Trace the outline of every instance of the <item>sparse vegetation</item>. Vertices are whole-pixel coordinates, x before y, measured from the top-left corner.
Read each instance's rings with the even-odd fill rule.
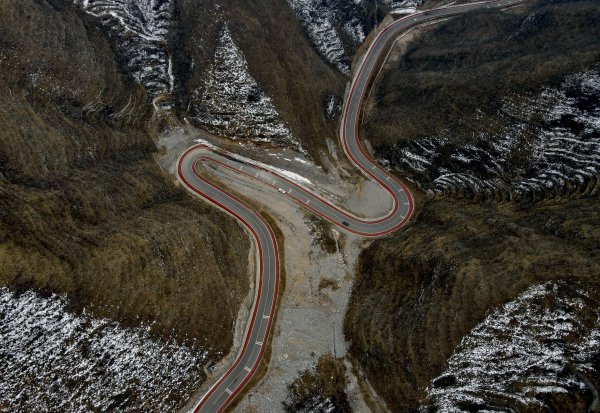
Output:
[[[577,280],[590,289],[598,289],[600,272],[599,179],[591,179],[585,194],[574,197],[551,193],[549,199],[533,204],[445,198],[425,201],[405,231],[374,242],[361,255],[345,324],[346,337],[351,341],[350,356],[366,373],[371,383],[393,411],[407,412],[417,410],[425,396],[425,388],[443,371],[445,363],[463,337],[485,318],[489,311],[512,300],[533,284],[551,280]],[[503,98],[512,93],[519,97],[559,84],[565,75],[591,66],[599,61],[600,16],[597,1],[555,2],[536,3],[498,13],[485,11],[454,18],[431,28],[417,38],[399,60],[385,68],[372,96],[376,99],[368,114],[364,132],[378,154],[384,154],[403,175],[400,163],[402,146],[409,142],[432,136],[441,136],[449,147],[467,145],[481,133],[494,133],[501,129],[497,111]],[[439,169],[452,161],[449,155],[441,153]],[[556,411],[572,412],[574,406],[564,403]],[[515,122],[519,119],[508,116],[501,121]],[[521,136],[525,143],[528,137],[526,129]]]
[[[286,412],[291,413],[298,413],[302,412],[309,413],[346,413],[351,411],[346,392],[347,381],[346,372],[346,368],[342,359],[335,359],[329,355],[320,357],[314,369],[303,371],[298,378],[293,381],[288,387],[288,396],[284,406]]]
[[[78,12],[70,0],[44,1],[11,1],[0,4],[0,117],[0,258],[0,284],[21,291],[30,289],[47,294],[66,294],[72,310],[78,312],[85,308],[95,316],[119,321],[124,326],[152,325],[152,334],[184,341],[195,338],[210,351],[209,357],[218,357],[229,349],[232,341],[231,329],[241,301],[248,291],[248,237],[233,219],[192,198],[173,184],[173,178],[160,169],[153,158],[156,150],[152,131],[146,126],[151,119],[151,107],[143,90],[120,70],[106,34]],[[134,116],[123,118],[115,116],[129,102],[135,105]]]
[[[324,251],[330,254],[337,252],[337,244],[332,232],[333,228],[332,224],[309,213],[306,217],[307,217],[310,233],[313,239],[313,244],[319,244]]]
[[[174,36],[174,52],[176,76],[179,83],[177,91],[180,109],[184,111],[194,90],[200,85],[210,64],[222,25],[227,23],[234,40],[248,60],[249,71],[272,101],[282,118],[315,159],[319,163],[319,150],[326,150],[324,136],[335,137],[338,124],[338,118],[326,120],[325,115],[326,96],[343,96],[346,79],[333,67],[324,61],[312,46],[296,16],[285,0],[207,1],[184,0],[177,6],[176,15],[178,22],[177,30]],[[190,70],[192,60],[196,70]]]
[[[452,143],[445,150],[450,151],[452,147],[464,146],[477,141],[482,134],[493,135],[502,131],[498,115],[504,99],[509,96],[523,100],[523,106],[527,107],[526,99],[546,87],[559,85],[566,75],[591,67],[600,61],[600,11],[596,0],[541,2],[501,12],[495,10],[470,13],[437,25],[411,41],[402,57],[386,66],[373,90],[371,107],[365,119],[364,132],[377,154],[386,158],[404,175],[413,173],[402,166],[402,150],[410,141],[430,137],[439,137]],[[536,120],[533,116],[531,128],[523,131],[520,137],[525,148]],[[450,156],[442,156],[440,168],[452,163]],[[516,157],[513,161],[514,169],[523,164],[524,159]],[[427,176],[412,176],[417,179],[426,181],[432,178]]]
[[[393,411],[411,411],[417,408],[430,381],[441,373],[446,361],[462,338],[494,308],[513,299],[533,283],[559,279],[580,280],[593,289],[600,287],[600,261],[598,253],[600,234],[597,218],[600,214],[598,197],[586,199],[546,201],[528,209],[515,209],[512,205],[489,202],[478,204],[472,202],[448,199],[426,203],[418,213],[415,223],[406,231],[385,239],[375,241],[360,257],[357,275],[345,321],[345,331],[351,343],[350,352],[353,358],[366,372],[371,383]]]
[[[339,289],[339,283],[334,278],[324,277],[320,280],[318,287],[319,291],[325,289],[330,289],[333,291],[335,291]]]

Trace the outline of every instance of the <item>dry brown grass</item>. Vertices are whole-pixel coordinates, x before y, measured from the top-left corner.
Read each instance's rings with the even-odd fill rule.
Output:
[[[27,0],[2,2],[0,17],[0,107],[0,122],[3,126],[0,133],[0,284],[19,290],[32,288],[43,293],[67,294],[74,311],[88,310],[98,317],[106,317],[128,325],[149,324],[155,334],[178,338],[209,350],[211,358],[228,351],[232,340],[231,329],[240,304],[248,289],[248,238],[233,219],[195,200],[173,185],[173,179],[161,170],[152,158],[155,150],[152,134],[145,126],[151,116],[145,93],[120,70],[106,35],[77,14],[71,2],[58,0],[49,3]],[[125,106],[130,97],[138,104],[133,117],[118,120],[110,116]],[[85,106],[95,101],[96,105],[89,111]]]
[[[558,279],[577,280],[596,288],[600,271],[598,209],[599,179],[591,179],[584,198],[569,200],[558,198],[533,205],[453,200],[427,201],[421,197],[411,224],[400,233],[376,241],[361,255],[357,277],[345,323],[346,336],[352,341],[351,356],[365,371],[371,383],[393,411],[415,411],[429,381],[438,374],[457,344],[491,309],[512,299],[533,283]],[[365,134],[378,154],[388,153],[393,144],[446,131],[461,145],[482,125],[497,125],[494,118],[501,96],[515,92],[533,91],[557,81],[566,73],[578,70],[598,60],[598,6],[592,1],[536,3],[524,13],[523,9],[490,15],[486,12],[460,17],[433,27],[413,42],[405,56],[385,69],[373,92],[375,108],[366,119]],[[539,19],[521,31],[522,19],[534,9]]]
[[[393,163],[402,157],[400,150],[405,141],[431,136],[451,136],[454,144],[463,145],[482,132],[493,134],[498,131],[497,112],[501,105],[503,97],[538,93],[543,87],[557,85],[566,74],[573,73],[597,63],[600,58],[597,39],[600,35],[600,13],[594,1],[577,1],[573,2],[532,2],[526,7],[504,11],[487,11],[468,14],[431,27],[410,42],[402,56],[385,66],[373,91],[369,103],[372,107],[365,116],[364,132],[379,156],[386,155]]]
[[[521,211],[510,204],[476,204],[464,201],[448,200],[426,204],[414,224],[392,238],[376,241],[361,255],[358,274],[345,324],[346,334],[352,342],[350,353],[366,371],[371,383],[394,411],[407,411],[417,406],[429,381],[442,371],[443,365],[461,339],[493,308],[514,298],[531,284],[556,279],[573,279],[598,288],[600,269],[598,250],[600,231],[596,218],[600,213],[598,197],[573,201],[548,201]]]
[[[339,283],[334,278],[326,277],[322,277],[319,282],[318,289],[319,291],[325,289],[330,289],[333,291],[335,291],[339,289]]]
[[[196,89],[211,61],[218,33],[223,24],[227,23],[236,42],[247,58],[250,71],[268,95],[273,98],[276,107],[293,132],[303,143],[318,163],[320,158],[319,150],[326,150],[325,138],[329,137],[336,143],[337,119],[326,120],[324,114],[324,98],[329,95],[342,95],[347,80],[317,54],[286,0],[260,0],[238,1],[228,0],[220,3],[223,20],[214,18],[215,7],[212,1],[200,2],[185,0],[180,7],[180,30],[175,42],[176,58],[182,72],[180,78],[184,80],[180,95],[182,109],[187,106],[186,96]],[[189,72],[189,63],[193,59],[197,70]]]
[[[316,365],[313,369],[308,369],[300,373],[299,377],[292,382],[288,387],[288,395],[284,405],[285,411],[291,413],[301,411],[325,411],[321,403],[329,400],[335,412],[343,413],[351,411],[346,390],[348,382],[346,374],[346,368],[342,359],[335,359],[330,355],[324,355],[319,358]],[[316,407],[320,405],[320,410]]]

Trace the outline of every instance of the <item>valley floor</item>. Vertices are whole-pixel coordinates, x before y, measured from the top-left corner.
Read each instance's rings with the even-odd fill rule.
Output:
[[[360,252],[370,242],[360,237],[341,233],[330,225],[324,223],[275,190],[224,169],[206,165],[201,167],[202,173],[219,182],[228,190],[246,197],[274,218],[283,234],[286,272],[285,288],[272,334],[272,351],[267,373],[247,394],[236,409],[244,412],[283,411],[282,403],[287,398],[287,387],[303,370],[312,368],[321,355],[345,356],[348,345],[344,338],[343,321],[353,281],[353,270]],[[234,144],[236,152],[255,160],[271,164],[278,168],[294,172],[313,183],[319,192],[343,205],[349,204],[352,212],[369,217],[381,215],[391,208],[391,198],[381,189],[347,173],[344,169],[330,164],[332,173],[325,174],[309,160],[300,156],[295,152],[283,149],[257,149],[219,139],[193,128],[174,129],[162,136],[158,144],[164,148],[159,164],[173,174],[178,155],[199,139],[224,148]],[[238,349],[249,309],[247,305],[242,307],[236,325],[236,347],[216,367],[198,395],[211,385],[228,366]],[[368,411],[358,381],[349,368],[350,376],[349,398],[355,411]],[[382,202],[369,202],[376,197]],[[343,199],[343,193],[352,195]]]

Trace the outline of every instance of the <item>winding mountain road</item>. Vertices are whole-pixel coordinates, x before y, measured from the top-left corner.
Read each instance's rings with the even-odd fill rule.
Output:
[[[472,3],[418,12],[395,21],[383,29],[372,42],[354,76],[342,119],[341,140],[346,154],[357,167],[368,177],[379,183],[392,197],[393,202],[391,210],[383,217],[376,219],[362,219],[333,205],[304,187],[271,170],[241,160],[225,152],[199,144],[190,148],[178,160],[178,177],[188,190],[214,204],[238,219],[253,234],[257,247],[257,279],[254,306],[241,349],[233,364],[200,400],[194,408],[194,412],[221,412],[242,389],[254,374],[265,351],[274,314],[279,285],[279,263],[277,241],[270,227],[258,213],[239,199],[211,183],[200,175],[197,167],[199,162],[212,162],[258,181],[276,190],[344,230],[363,236],[379,236],[392,232],[407,223],[413,211],[413,198],[405,185],[376,163],[361,147],[358,131],[360,108],[373,72],[377,68],[383,53],[397,36],[411,27],[430,21],[483,8],[502,8],[524,2],[521,0],[501,0]]]

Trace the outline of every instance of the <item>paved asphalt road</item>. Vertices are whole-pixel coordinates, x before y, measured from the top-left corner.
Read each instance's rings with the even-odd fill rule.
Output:
[[[254,236],[258,251],[258,261],[257,288],[254,307],[241,350],[232,366],[202,398],[194,408],[193,412],[221,412],[250,379],[258,367],[268,339],[279,286],[279,263],[276,239],[270,227],[260,215],[236,198],[202,178],[197,170],[197,162],[211,162],[245,175],[273,188],[345,230],[364,236],[379,236],[396,230],[407,222],[413,210],[413,199],[407,187],[372,160],[360,146],[358,134],[358,121],[361,104],[372,74],[377,67],[380,57],[390,44],[400,33],[417,24],[470,11],[475,9],[505,7],[522,2],[521,0],[501,0],[499,1],[471,3],[416,13],[395,21],[379,33],[368,50],[353,81],[342,121],[341,138],[346,154],[358,168],[385,188],[393,198],[393,209],[385,216],[374,220],[361,219],[339,209],[312,193],[307,189],[274,172],[237,160],[223,151],[197,145],[187,150],[180,158],[178,165],[178,176],[187,189],[215,204],[241,221]]]

